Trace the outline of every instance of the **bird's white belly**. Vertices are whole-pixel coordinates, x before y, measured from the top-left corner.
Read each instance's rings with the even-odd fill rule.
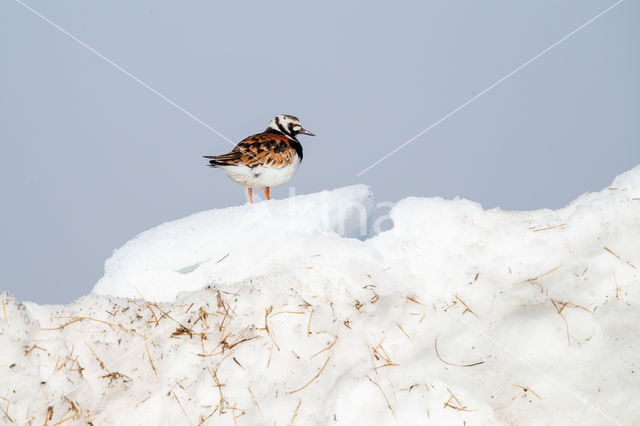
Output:
[[[249,188],[262,189],[266,187],[276,187],[283,184],[291,179],[300,163],[300,158],[296,155],[291,163],[285,166],[276,168],[264,166],[258,166],[251,168],[243,165],[225,166],[218,167],[223,170],[232,180],[239,184]]]

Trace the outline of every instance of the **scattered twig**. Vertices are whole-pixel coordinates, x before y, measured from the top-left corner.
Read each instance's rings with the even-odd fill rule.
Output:
[[[454,409],[458,411],[468,411],[466,412],[475,411],[469,409],[465,406],[462,405],[462,404],[454,394],[447,387],[447,390],[450,394],[451,395],[448,400],[448,401],[444,403],[444,408],[448,407]],[[457,405],[455,405],[451,404],[452,400],[456,401]]]
[[[176,329],[171,335],[170,337],[176,337],[184,335],[188,335],[189,337],[193,337],[194,334],[192,330],[183,326],[180,326],[176,328]]]
[[[281,314],[293,314],[304,315],[305,313],[306,312],[294,311],[280,311],[271,315],[271,318]]]
[[[10,407],[4,408],[0,407],[0,409],[6,418],[12,423],[14,423],[14,420],[10,417],[8,413],[8,408]]]
[[[223,384],[221,384],[217,375],[217,371],[222,361],[220,361],[220,363],[216,369],[216,370],[212,371],[209,367],[209,366],[205,364],[205,365],[207,369],[214,381],[216,387],[218,388],[220,400],[219,401],[219,411],[222,415],[225,405],[229,405],[224,397],[222,390]]]
[[[317,374],[303,386],[295,390],[287,392],[287,394],[291,394],[295,393],[304,389],[317,379],[321,374],[325,368],[331,358],[330,354],[327,359]]]
[[[373,352],[374,356],[378,359],[382,359],[388,363],[392,364],[394,362],[392,362],[390,357],[382,345],[386,339],[386,336],[381,339],[381,340],[377,346],[373,348]]]
[[[193,324],[194,327],[198,322],[202,322],[203,323],[206,330],[209,330],[210,327],[207,320],[209,314],[202,307],[198,307],[198,317],[194,323]]]
[[[152,309],[151,305],[146,299],[140,291],[135,287],[134,287],[136,291],[140,296],[145,303],[145,305],[150,311],[153,317],[154,317],[155,325],[157,327],[161,318],[159,319],[156,315],[155,311]]]
[[[187,314],[192,307],[193,307],[194,303],[191,303],[187,310],[186,309],[185,314]]]
[[[517,387],[523,389],[524,392],[530,392],[534,395],[540,399],[542,399],[542,397],[530,388],[514,383],[512,386]]]
[[[217,261],[216,264],[219,264],[220,263],[227,258],[230,254],[231,253],[227,253],[227,254]]]
[[[181,323],[175,319],[166,312],[159,307],[157,303],[154,303],[153,306],[160,311],[163,315],[176,323],[180,326],[177,330],[183,329],[190,337],[194,334],[192,330]]]
[[[307,337],[309,337],[311,333],[310,328],[310,326],[312,318],[314,311],[315,310],[311,309],[307,326]]]
[[[563,320],[565,322],[566,330],[567,335],[568,345],[571,346],[571,343],[569,329],[568,323],[566,318],[563,314],[562,312],[565,307],[566,307],[568,302],[563,302],[557,301],[557,303],[554,299],[550,299],[553,305],[557,312]]]
[[[533,232],[539,232],[554,229],[559,227],[566,226],[566,224],[564,223],[552,226],[550,226],[545,228],[537,229],[533,229]]]
[[[301,405],[301,400],[299,400],[299,401],[294,412],[292,416],[292,418],[289,424],[289,426],[293,426],[296,418],[298,414],[299,409]]]
[[[78,317],[73,316],[69,317],[59,317],[62,318],[71,318],[73,319],[66,323],[54,328],[43,328],[40,330],[51,331],[63,329],[68,326],[74,323],[82,321],[92,321],[107,325],[111,327],[118,328],[128,333],[132,333],[144,338],[144,335],[140,333],[133,329],[128,329],[123,326],[122,325],[106,321],[89,317]]]
[[[377,352],[377,349],[382,346],[382,345],[386,339],[386,336],[384,336],[375,348],[373,348],[374,353]]]
[[[383,396],[387,405],[387,407],[390,411],[395,420],[397,421],[397,418],[393,409],[385,393],[379,384],[368,376],[366,376],[369,381],[371,382],[379,389]]]
[[[548,275],[554,272],[562,267],[564,265],[560,265],[544,273],[533,278],[528,279],[525,281],[529,283],[532,285],[538,285],[542,293],[544,289],[540,283],[538,281],[539,279]]]
[[[174,397],[181,409],[183,413],[189,422],[190,423],[191,423],[191,419],[189,417],[182,404],[174,391],[174,392],[172,392]]]
[[[616,299],[624,303],[626,303],[621,293],[622,293],[622,287],[619,285],[617,280],[615,271],[613,271],[614,281],[616,285],[616,290],[615,288],[616,294]]]
[[[112,372],[110,373],[99,377],[102,378],[109,378],[110,380],[110,384],[120,379],[125,383],[131,382],[133,380],[128,376],[119,372]]]
[[[44,424],[46,426],[51,419],[52,421],[54,410],[53,406],[48,406]]]
[[[610,249],[606,247],[603,248],[608,252],[613,255],[620,260],[625,263],[632,267],[633,269],[637,269],[635,265],[628,261],[623,259],[615,253]]]
[[[44,351],[46,351],[47,350],[34,344],[32,347],[27,350],[26,350],[24,355],[25,357],[29,355],[34,349],[38,349]]]
[[[72,411],[77,415],[81,414],[77,407],[76,404],[65,396],[63,396],[64,400],[70,405],[70,409],[66,412],[71,411]]]
[[[580,309],[592,314],[594,313],[597,306],[592,310],[587,309],[583,306],[577,305],[569,302],[565,302],[557,300],[550,298],[551,301],[557,313],[561,316],[565,323],[567,332],[567,336],[569,345],[571,345],[570,341],[569,328],[567,320],[562,311],[567,307]]]
[[[400,324],[396,324],[396,325],[402,332],[407,338],[412,344],[413,342],[411,338],[402,327]]]
[[[266,367],[269,368],[271,360],[274,345],[273,342],[269,348],[269,355],[267,365]]]
[[[414,298],[409,296],[406,296],[406,299],[409,300],[409,301],[419,305],[424,306],[424,305]]]
[[[262,336],[254,336],[252,337],[244,338],[237,341],[229,345],[225,348],[222,349],[232,350],[234,347],[244,342],[250,341],[258,338],[262,338]]]
[[[98,356],[91,346],[85,341],[85,344],[89,349],[98,362],[101,368],[108,373],[111,373],[110,370],[109,370]]]
[[[335,336],[335,338],[333,342],[325,348],[323,349],[311,356],[311,358],[313,358],[318,355],[330,349],[336,344],[338,340],[338,336]]]
[[[273,310],[273,306],[272,305],[265,309],[265,327],[264,327],[267,333],[276,347],[278,351],[280,350],[279,346],[275,340],[273,336],[273,335],[272,331],[269,326],[268,321],[269,316]]]
[[[372,357],[376,360],[383,360],[384,364],[379,366],[375,366],[375,361],[373,361],[374,366],[373,370],[376,371],[378,369],[390,366],[398,366],[399,364],[394,363],[382,345],[386,339],[386,335],[379,343],[376,347],[372,348]]]
[[[250,387],[248,387],[248,390],[251,396],[253,401],[257,407],[259,411],[262,418],[264,419],[264,416],[259,403],[258,402]]]
[[[226,328],[225,321],[232,319],[232,311],[228,303],[222,296],[221,292],[218,290],[216,295],[218,308],[222,308],[223,310],[222,314],[224,314],[221,322],[219,326],[219,331],[223,331]]]
[[[154,373],[155,374],[157,375],[158,374],[153,362],[147,342],[148,340],[146,333],[145,331],[145,342],[144,340],[146,352],[151,366]]]
[[[231,410],[234,422],[234,424],[237,424],[236,420],[244,415],[245,415],[245,411],[243,409],[237,408],[235,402],[233,407],[230,407],[230,411]],[[236,411],[240,411],[241,413],[238,415],[236,415]]]
[[[526,280],[528,281],[532,281],[537,280],[554,272],[563,266],[564,265],[560,265],[556,267],[534,278]]]
[[[479,317],[476,313],[472,311],[468,305],[456,294],[454,294],[454,296],[458,301],[464,305],[465,309],[462,314],[463,315],[468,312],[479,318]]]
[[[437,342],[438,340],[437,335],[434,342],[434,346],[436,354],[439,360],[444,363],[451,366],[462,367],[471,367],[483,364],[485,361],[478,362],[470,364],[457,364],[449,362],[443,359],[440,354],[438,349]]]
[[[387,367],[390,367],[399,366],[399,364],[393,363],[385,363],[385,364],[378,366],[376,366],[372,369],[377,372],[377,370]]]
[[[57,426],[62,424],[79,416],[79,413],[75,413],[59,421],[52,425],[53,426]]]
[[[8,323],[6,308],[5,299],[4,297],[2,300],[2,305],[4,317],[5,322],[9,325],[9,321]]]
[[[59,365],[60,357],[59,355],[56,360],[56,362],[53,370],[52,375],[56,372],[63,367],[64,363],[63,365]]]
[[[240,362],[235,358],[237,357],[232,357],[233,361],[240,367],[243,369],[244,369],[244,368]]]
[[[216,406],[217,407],[206,416],[208,417],[204,417],[200,416],[200,420],[199,421],[198,426],[204,426],[206,421],[217,411],[218,407]]]

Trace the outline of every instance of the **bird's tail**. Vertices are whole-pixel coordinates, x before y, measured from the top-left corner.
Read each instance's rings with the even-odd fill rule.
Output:
[[[202,156],[205,158],[209,159],[209,166],[212,167],[230,166],[238,164],[241,160],[241,152],[236,151],[229,152],[231,153],[215,156]]]
[[[209,163],[208,166],[213,168],[221,166],[229,165],[228,162],[224,161],[225,160],[219,157],[224,157],[222,156],[203,156],[203,158],[205,158],[209,159]]]

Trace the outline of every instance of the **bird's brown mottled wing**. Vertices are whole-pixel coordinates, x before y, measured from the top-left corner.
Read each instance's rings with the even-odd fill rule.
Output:
[[[296,154],[296,150],[291,145],[287,136],[271,133],[261,133],[247,138],[240,142],[230,153],[218,156],[204,156],[210,159],[211,166],[245,165],[252,168],[260,165],[274,167],[281,167],[290,163]]]

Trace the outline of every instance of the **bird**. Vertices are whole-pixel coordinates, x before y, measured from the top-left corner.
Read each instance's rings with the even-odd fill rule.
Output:
[[[253,189],[264,189],[266,198],[270,200],[270,189],[283,184],[291,179],[303,158],[303,148],[296,136],[301,135],[315,136],[315,134],[303,128],[298,118],[292,115],[278,114],[270,121],[265,131],[248,137],[237,144],[232,151],[226,154],[215,156],[202,156],[210,160],[208,166],[221,169],[235,182],[248,188],[249,200],[253,205]]]

